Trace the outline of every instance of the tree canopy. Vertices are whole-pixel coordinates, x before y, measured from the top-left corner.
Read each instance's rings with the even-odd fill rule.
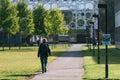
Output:
[[[44,20],[45,28],[46,33],[47,31],[47,35],[56,34],[65,34],[63,33],[67,31],[63,31],[68,29],[66,28],[65,27],[65,23],[64,16],[61,11],[57,8],[53,8],[52,10],[48,11],[48,12]]]
[[[17,3],[18,17],[21,17],[19,19],[20,31],[24,32],[26,34],[30,34],[34,32],[34,27],[33,18],[32,11],[28,9],[28,6],[24,0],[19,0],[19,2]]]
[[[45,17],[47,12],[43,6],[44,5],[39,5],[38,7],[33,10],[34,20],[34,22],[35,26],[34,24],[35,30],[35,34],[39,35],[43,35],[46,34],[45,30],[44,26],[45,28],[44,21],[44,17]]]
[[[9,33],[10,34],[17,34],[15,33],[19,31],[18,19],[17,15],[18,11],[17,12],[16,5],[14,4],[12,4],[10,0],[0,0],[0,26],[4,31]]]

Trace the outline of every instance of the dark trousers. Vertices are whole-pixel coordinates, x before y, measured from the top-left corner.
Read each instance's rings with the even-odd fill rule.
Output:
[[[41,61],[42,73],[46,72],[47,60],[49,58],[45,57],[41,57],[40,59]]]

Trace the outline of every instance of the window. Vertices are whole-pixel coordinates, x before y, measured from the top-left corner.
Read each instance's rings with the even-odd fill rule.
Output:
[[[29,0],[32,1],[34,0]]]

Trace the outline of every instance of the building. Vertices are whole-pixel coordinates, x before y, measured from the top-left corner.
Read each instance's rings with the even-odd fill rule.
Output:
[[[93,34],[90,34],[94,32],[92,31],[97,31],[98,27],[97,23],[98,25],[98,23],[97,19],[93,18],[93,14],[98,14],[98,0],[25,0],[28,5],[29,8],[33,9],[37,7],[38,5],[42,3],[46,9],[50,9],[54,7],[57,7],[62,10],[63,13],[65,17],[65,19],[67,23],[66,25],[71,29],[71,31],[69,35],[77,42],[83,43],[83,42],[85,43],[87,38],[85,37],[93,38]],[[90,27],[90,24],[88,23],[93,22],[94,22],[94,29],[92,29],[93,25]],[[14,3],[16,3],[20,0],[10,0]],[[71,19],[72,20],[68,19],[71,15]]]
[[[97,30],[98,26],[97,27],[98,22],[96,18],[95,20],[92,15],[94,14],[98,14],[98,0],[25,0],[28,5],[28,7],[33,9],[37,7],[38,5],[42,3],[46,9],[50,9],[54,7],[56,7],[60,9],[60,11],[61,9],[63,13],[65,17],[64,17],[67,23],[66,25],[72,30],[69,35],[71,35],[72,39],[74,36],[74,40],[77,42],[86,42],[86,39],[85,41],[86,37],[92,36],[91,37],[91,39],[93,35],[90,33],[94,32],[92,30],[92,28],[90,28],[90,24],[88,23],[93,22],[94,22],[94,30]],[[14,3],[16,3],[19,1],[17,0],[10,0]],[[71,17],[71,19],[67,19],[69,18]],[[88,29],[89,31],[89,32],[87,31]],[[59,4],[60,3],[62,4]],[[84,40],[81,40],[82,39]]]
[[[120,0],[115,0],[115,42],[116,48],[120,48]]]

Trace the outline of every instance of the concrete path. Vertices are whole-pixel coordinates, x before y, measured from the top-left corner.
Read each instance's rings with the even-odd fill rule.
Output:
[[[41,72],[38,72],[37,75],[36,75],[30,80],[82,80],[82,75],[84,72],[83,66],[83,62],[81,50],[82,45],[80,44],[73,44],[69,50],[67,50],[69,51],[65,53],[60,57],[56,59],[56,60],[52,62],[47,65],[47,72],[42,74]]]

